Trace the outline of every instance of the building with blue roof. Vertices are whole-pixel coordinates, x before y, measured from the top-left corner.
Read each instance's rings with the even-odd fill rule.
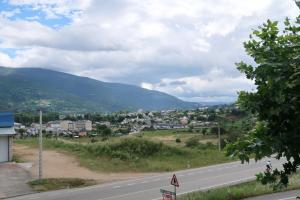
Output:
[[[0,163],[3,162],[8,162],[12,160],[12,138],[15,134],[14,127],[14,118],[13,113],[9,112],[0,112]]]

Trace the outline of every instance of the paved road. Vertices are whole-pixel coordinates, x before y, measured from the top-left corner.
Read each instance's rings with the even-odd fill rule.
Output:
[[[34,194],[9,199],[12,200],[56,200],[108,200],[156,200],[161,199],[160,189],[173,190],[173,187],[170,186],[170,180],[173,174],[174,173],[164,173],[164,174],[132,180],[116,182],[109,184],[99,185],[86,188],[63,190]],[[181,171],[176,172],[176,173],[180,186],[177,191],[178,195],[194,191],[205,190],[216,187],[247,181],[255,178],[255,173],[265,170],[265,160],[256,163],[252,161],[248,164],[243,165],[238,162],[229,163]],[[274,160],[272,162],[274,167],[280,166],[280,161]]]
[[[259,197],[250,198],[244,199],[247,200],[295,200],[297,196],[300,196],[300,190],[295,190],[291,191],[284,192],[278,193],[276,193],[268,195],[259,196]]]

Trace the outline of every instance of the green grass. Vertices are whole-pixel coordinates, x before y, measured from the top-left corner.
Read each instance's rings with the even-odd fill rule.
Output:
[[[50,178],[48,179],[36,180],[28,182],[28,184],[33,190],[42,192],[43,191],[57,190],[60,189],[73,188],[84,187],[94,185],[96,184],[96,181],[92,180],[88,180],[76,178]]]
[[[203,192],[196,192],[185,195],[179,197],[178,200],[237,200],[249,197],[257,196],[265,194],[273,193],[272,187],[264,185],[263,186],[260,182],[254,181],[250,181],[252,182],[243,183],[236,185],[213,189]],[[290,178],[290,184],[287,189],[289,190],[298,189],[300,188],[300,173],[296,174]]]
[[[12,158],[12,161],[18,163],[23,163],[24,161],[21,156],[14,154]]]
[[[148,137],[165,136],[171,136],[179,134],[192,134],[192,132],[189,132],[188,129],[180,129],[176,130],[161,130],[147,131],[143,131],[141,134],[144,136]]]
[[[54,149],[69,154],[74,155],[79,161],[80,165],[96,171],[113,172],[161,172],[179,170],[204,166],[232,161],[232,159],[225,156],[225,152],[220,152],[215,148],[199,149],[201,148],[188,148],[181,146],[171,146],[166,144],[155,142],[141,138],[130,137],[128,138],[120,138],[114,141],[109,141],[85,144],[76,143],[72,143],[64,141],[58,141],[54,139],[44,139],[44,149]],[[37,139],[20,139],[15,141],[15,143],[28,145],[37,149]]]

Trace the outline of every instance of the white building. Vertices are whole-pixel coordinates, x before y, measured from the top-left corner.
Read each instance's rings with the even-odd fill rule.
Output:
[[[91,131],[92,129],[92,122],[89,120],[80,120],[75,122],[67,120],[62,120],[64,121],[60,121],[60,127],[62,130],[75,131]]]
[[[69,131],[67,130],[71,131],[74,131],[76,127],[75,128],[75,123],[73,121],[67,120],[62,120],[64,121],[60,121],[60,126],[62,130],[64,130]]]
[[[75,122],[76,126],[76,129],[80,131],[91,131],[92,129],[92,122],[89,120],[80,120]]]
[[[12,136],[15,135],[14,126],[13,114],[8,112],[3,112],[1,113],[0,114],[0,163],[3,162],[7,162],[12,160]]]

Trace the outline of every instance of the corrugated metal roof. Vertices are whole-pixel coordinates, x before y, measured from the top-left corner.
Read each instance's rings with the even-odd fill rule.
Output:
[[[16,134],[14,128],[13,127],[10,127],[6,128],[0,128],[0,136],[4,136],[15,135]]]
[[[0,128],[5,127],[13,127],[14,125],[14,120],[13,113],[9,112],[0,112]]]

